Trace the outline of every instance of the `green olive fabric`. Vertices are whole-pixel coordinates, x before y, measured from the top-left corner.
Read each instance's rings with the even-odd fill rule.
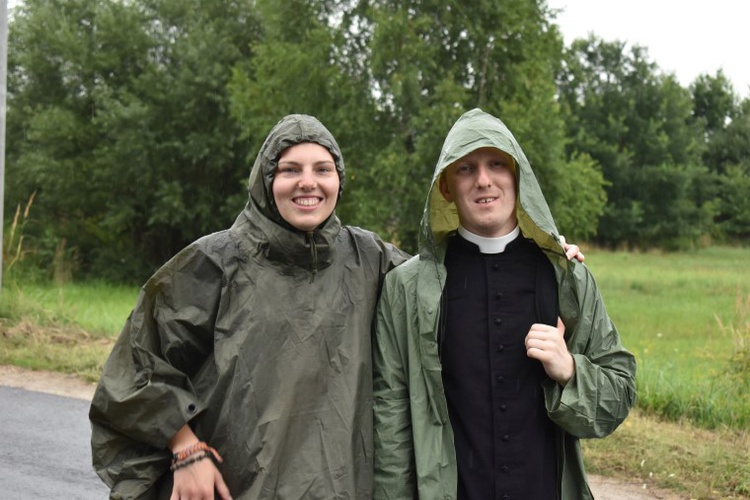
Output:
[[[273,201],[271,187],[279,152],[302,141],[323,144],[332,153],[343,186],[344,166],[339,147],[328,130],[313,117],[292,114],[276,124],[261,148],[249,177],[249,201],[230,229],[201,238],[176,255],[148,280],[105,365],[90,408],[92,457],[97,474],[110,486],[112,499],[169,498],[172,486],[168,440],[186,423],[224,458],[219,467],[234,499],[370,499],[372,488],[372,412],[371,331],[376,303],[386,271],[403,262],[407,256],[369,231],[341,225],[335,214],[309,234],[292,229],[280,216]]]
[[[626,417],[635,402],[635,357],[622,346],[617,329],[608,316],[593,277],[585,265],[565,258],[551,214],[528,161],[512,134],[499,119],[476,109],[464,114],[449,132],[436,167],[423,216],[420,235],[420,253],[388,274],[378,308],[374,349],[375,445],[375,498],[398,500],[409,498],[434,499],[455,499],[457,492],[457,470],[453,438],[442,381],[437,339],[438,321],[446,270],[443,264],[446,236],[458,228],[458,218],[455,205],[444,200],[438,189],[438,179],[445,168],[472,151],[482,147],[496,148],[510,154],[516,162],[518,179],[517,215],[523,236],[534,240],[553,264],[557,278],[560,315],[566,327],[565,339],[576,364],[576,375],[564,388],[550,379],[543,381],[546,411],[558,429],[558,461],[561,500],[592,498],[585,476],[579,438],[603,437],[613,432]]]

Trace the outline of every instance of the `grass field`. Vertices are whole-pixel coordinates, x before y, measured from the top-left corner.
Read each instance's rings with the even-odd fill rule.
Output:
[[[20,285],[12,283],[4,285],[0,314],[2,333],[0,337],[0,364],[10,364],[33,369],[40,369],[77,374],[90,381],[96,381],[116,337],[126,320],[136,300],[139,290],[135,287],[114,286],[102,283],[68,284],[62,286]]]
[[[677,254],[608,252],[585,248],[586,262],[596,277],[609,313],[621,334],[624,345],[637,356],[638,410],[608,439],[583,442],[588,466],[593,472],[624,477],[671,488],[687,498],[750,498],[750,249],[712,248]],[[67,284],[61,287],[10,284],[4,285],[0,315],[0,363],[74,373],[95,381],[115,338],[139,294],[137,287],[116,287],[101,283]]]
[[[676,254],[643,254],[588,252],[586,261],[596,276],[608,310],[620,332],[624,343],[637,357],[638,406],[642,409],[672,419],[688,419],[702,426],[710,428],[726,426],[741,429],[750,428],[750,399],[746,390],[750,387],[750,372],[738,370],[737,355],[750,351],[750,312],[747,307],[750,290],[750,249],[711,248],[695,252]]]

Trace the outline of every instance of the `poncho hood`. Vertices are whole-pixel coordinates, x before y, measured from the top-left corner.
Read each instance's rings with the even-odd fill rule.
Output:
[[[440,156],[435,168],[421,223],[419,245],[421,257],[442,261],[442,245],[447,235],[455,231],[460,224],[455,204],[444,199],[438,187],[440,176],[446,168],[476,149],[488,147],[498,149],[508,154],[514,159],[516,166],[516,181],[518,188],[518,197],[516,201],[517,213],[520,228],[525,237],[534,239],[540,247],[559,249],[559,244],[555,242],[558,232],[537,180],[525,155],[512,133],[501,120],[479,109],[475,108],[463,114],[449,131],[442,147]]]
[[[248,184],[249,200],[234,225],[238,233],[246,236],[243,242],[244,250],[250,253],[261,252],[272,260],[289,264],[289,272],[296,272],[296,267],[303,267],[314,273],[330,265],[335,256],[333,243],[341,228],[340,220],[334,213],[312,232],[306,233],[295,228],[282,218],[275,203],[272,188],[279,158],[284,150],[297,144],[308,142],[319,144],[327,149],[333,157],[340,181],[339,200],[345,183],[345,167],[340,148],[330,131],[315,117],[302,114],[292,114],[283,118],[274,126],[261,147],[250,173]]]

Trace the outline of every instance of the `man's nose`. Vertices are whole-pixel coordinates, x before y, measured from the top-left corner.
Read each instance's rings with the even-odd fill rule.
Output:
[[[477,173],[476,178],[476,183],[478,187],[488,187],[491,183],[488,171],[486,165],[478,165],[476,172]]]

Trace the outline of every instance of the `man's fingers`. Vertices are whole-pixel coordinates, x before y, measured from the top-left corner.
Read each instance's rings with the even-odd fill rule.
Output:
[[[572,244],[568,245],[564,245],[566,256],[568,260],[575,258],[580,262],[583,262],[585,258],[584,254],[580,250],[579,246]]]
[[[558,317],[557,324],[557,328],[560,333],[560,336],[564,337],[565,332],[566,330],[565,326],[560,317]]]

